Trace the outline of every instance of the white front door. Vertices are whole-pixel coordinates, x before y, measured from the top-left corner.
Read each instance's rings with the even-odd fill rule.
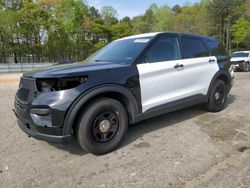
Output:
[[[155,107],[171,102],[175,101],[199,94],[206,95],[208,90],[209,85],[214,75],[218,71],[218,67],[216,57],[202,57],[185,59],[181,59],[181,55],[180,51],[179,42],[177,38],[173,37],[161,37],[149,50],[145,58],[145,63],[139,64],[137,66],[139,73],[140,85],[141,91],[141,95],[142,111],[144,112]]]

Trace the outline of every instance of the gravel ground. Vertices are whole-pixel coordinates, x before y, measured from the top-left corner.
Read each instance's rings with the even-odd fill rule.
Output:
[[[239,187],[250,187],[250,73],[237,73],[234,86],[229,95],[226,109],[218,114],[208,113],[199,107],[194,107],[171,113],[130,126],[127,137],[118,150],[103,156],[95,156],[80,149],[75,141],[67,145],[52,144],[30,138],[18,128],[15,117],[12,111],[13,101],[19,75],[0,75],[0,135],[1,139],[0,150],[0,187],[100,187],[147,187],[151,188],[168,187],[209,187],[213,188],[218,187],[234,188]]]

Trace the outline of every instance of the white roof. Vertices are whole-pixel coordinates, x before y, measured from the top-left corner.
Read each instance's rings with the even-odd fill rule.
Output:
[[[136,35],[129,36],[124,38],[118,39],[117,41],[121,40],[130,39],[140,38],[149,37],[153,37],[162,32],[154,32],[152,33],[148,33]]]

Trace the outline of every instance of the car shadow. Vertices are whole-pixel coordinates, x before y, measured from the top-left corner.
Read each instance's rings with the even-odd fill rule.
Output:
[[[81,156],[87,154],[88,154],[88,152],[82,149],[78,143],[75,137],[73,135],[72,138],[70,142],[66,144],[48,143],[51,145],[57,148],[57,149],[64,150],[70,153],[75,155],[79,155]]]
[[[226,108],[236,100],[236,96],[231,94],[229,94],[227,100],[227,104],[226,102],[225,108]]]
[[[136,124],[130,126],[128,131],[127,136],[121,147],[123,147],[131,143],[140,138],[145,134],[156,131],[163,128],[167,127],[172,126],[183,121],[194,118],[203,114],[209,113],[202,107],[204,106],[200,105],[197,105],[195,106],[189,107],[187,108],[172,112],[143,121]],[[235,100],[236,99],[234,95],[229,94],[227,100],[227,102],[225,106],[225,109],[232,104]]]
[[[208,112],[203,109],[201,105],[197,105],[191,107],[176,111],[172,112],[152,118],[143,121],[133,125],[130,125],[125,139],[120,147],[121,148],[126,146],[138,139],[142,137],[145,134],[156,131],[163,128],[170,126],[172,126],[183,121],[194,118],[203,114],[208,113]],[[59,149],[64,150],[72,154],[81,156],[89,153],[85,151],[80,147],[75,138],[73,138],[70,143],[64,145],[62,144],[57,144],[49,143],[53,146]],[[233,95],[229,94],[225,108],[226,108],[235,101],[236,97]]]

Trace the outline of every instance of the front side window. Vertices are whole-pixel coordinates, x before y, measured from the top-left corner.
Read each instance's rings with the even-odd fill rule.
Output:
[[[180,59],[181,57],[180,49],[178,39],[175,37],[168,37],[162,36],[155,42],[146,54],[145,59],[144,57],[144,62],[148,63],[161,62],[167,61],[176,60]]]
[[[182,41],[183,50],[183,54],[184,58],[193,58],[209,56],[209,52],[208,50],[199,39],[185,38],[183,38]]]
[[[123,39],[114,41],[109,44],[84,61],[87,62],[109,62],[127,64],[131,64],[139,55],[143,50],[149,43],[151,41],[152,37],[148,37],[146,38],[141,38]]]

